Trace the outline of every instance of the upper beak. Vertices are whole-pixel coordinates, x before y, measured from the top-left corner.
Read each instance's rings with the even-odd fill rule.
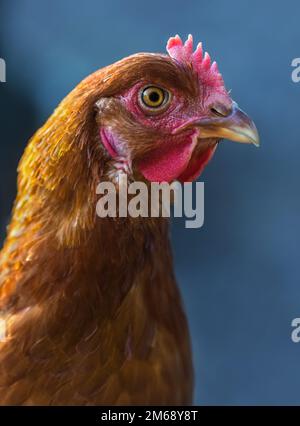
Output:
[[[214,112],[218,115],[214,117],[197,120],[189,124],[200,128],[199,139],[208,138],[217,138],[219,139],[224,138],[243,143],[251,143],[258,147],[260,143],[258,132],[254,123],[238,106],[234,101],[231,110],[225,116],[223,113],[219,113],[218,109],[214,108]]]

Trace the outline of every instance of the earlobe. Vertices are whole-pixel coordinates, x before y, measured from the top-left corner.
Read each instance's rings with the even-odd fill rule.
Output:
[[[120,104],[120,101],[113,97],[102,97],[95,103],[95,107],[97,111],[97,115],[96,120],[98,127],[98,133],[100,137],[100,141],[107,151],[112,158],[118,157],[123,155],[125,150],[124,143],[122,139],[116,130],[112,127],[114,122],[114,117],[117,116],[122,117],[122,108]]]
[[[104,127],[103,126],[100,130],[100,136],[102,143],[106,149],[107,151],[113,158],[117,156],[118,155],[117,148],[116,144],[115,139],[110,131]]]

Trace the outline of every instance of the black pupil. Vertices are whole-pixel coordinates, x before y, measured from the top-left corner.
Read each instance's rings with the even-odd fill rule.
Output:
[[[152,91],[149,96],[150,101],[154,103],[158,102],[160,100],[160,96],[158,92],[154,91]]]

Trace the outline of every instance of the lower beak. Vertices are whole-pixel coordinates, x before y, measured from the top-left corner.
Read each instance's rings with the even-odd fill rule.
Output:
[[[200,132],[199,137],[200,139],[207,138],[216,138],[220,139],[225,138],[234,141],[244,143],[251,143],[258,147],[260,144],[258,132],[254,123],[242,110],[238,108],[237,104],[233,102],[233,107],[229,115],[202,119],[193,123],[193,125],[199,127]]]

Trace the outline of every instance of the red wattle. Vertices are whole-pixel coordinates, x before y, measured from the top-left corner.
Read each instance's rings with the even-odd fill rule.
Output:
[[[211,159],[216,149],[217,144],[213,146],[208,148],[199,156],[191,159],[187,167],[184,171],[178,178],[179,181],[183,183],[186,182],[191,182],[198,178],[201,174],[208,163]]]
[[[195,144],[197,140],[191,136],[184,141],[174,144],[165,141],[155,150],[150,153],[137,164],[140,171],[146,179],[152,182],[170,182],[178,178],[178,176],[182,174],[186,168],[189,162],[194,149]]]

